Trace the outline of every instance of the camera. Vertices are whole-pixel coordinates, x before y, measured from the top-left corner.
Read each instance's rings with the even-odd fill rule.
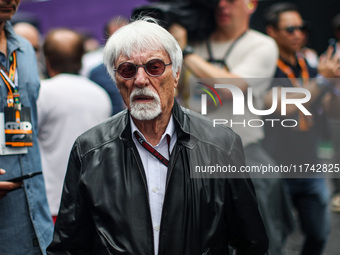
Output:
[[[172,23],[177,23],[183,26],[187,31],[189,40],[193,41],[196,40],[201,40],[207,37],[214,30],[215,26],[214,10],[219,0],[214,0],[210,1],[204,0],[182,0],[180,1],[173,1],[171,2],[163,1],[142,6],[134,9],[132,13],[132,17],[135,18],[141,16],[147,16],[155,18],[160,21],[160,25],[167,29]]]

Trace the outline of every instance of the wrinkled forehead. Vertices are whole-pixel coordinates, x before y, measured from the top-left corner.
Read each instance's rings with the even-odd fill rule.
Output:
[[[160,59],[164,61],[166,61],[170,60],[170,56],[169,55],[164,48],[157,47],[153,49],[146,48],[144,49],[135,49],[129,52],[121,52],[118,57],[116,61],[116,64],[123,63],[121,62],[129,61],[137,63],[145,63],[150,60],[153,59]]]
[[[161,51],[165,51],[164,47],[159,40],[137,40],[128,44],[122,45],[121,49],[117,50],[121,53],[118,55],[123,55],[129,57],[133,56],[131,55],[136,55],[151,51],[156,52]]]

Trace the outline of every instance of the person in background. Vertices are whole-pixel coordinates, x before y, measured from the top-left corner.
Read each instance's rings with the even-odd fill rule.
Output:
[[[46,186],[46,192],[51,213],[55,222],[59,207],[61,198],[62,188],[68,161],[68,157],[75,139],[85,131],[90,128],[98,124],[111,116],[111,102],[105,90],[85,77],[79,75],[79,71],[81,67],[81,61],[84,50],[83,39],[81,35],[71,29],[53,29],[46,35],[43,47],[47,69],[50,78],[42,81],[39,97],[37,102],[38,116],[38,123],[39,133],[38,138],[41,150],[42,165]]]
[[[215,14],[216,28],[206,40],[195,42],[188,42],[187,31],[177,24],[170,27],[170,31],[178,41],[183,51],[184,59],[183,78],[180,82],[182,90],[179,89],[179,98],[183,96],[185,90],[191,86],[190,105],[201,105],[201,97],[194,95],[195,91],[192,87],[197,86],[198,82],[208,80],[212,84],[234,84],[247,96],[248,88],[252,89],[254,105],[259,109],[263,109],[263,96],[270,85],[270,80],[274,75],[278,53],[277,45],[273,39],[259,32],[249,28],[250,17],[256,10],[258,1],[248,0],[219,0],[215,8]],[[262,175],[251,174],[255,188],[261,214],[264,221],[269,240],[269,253],[277,255],[283,254],[283,242],[286,236],[292,231],[294,224],[290,203],[281,179],[277,176],[266,177]],[[251,112],[248,107],[246,99],[244,106],[245,111],[243,115],[233,115],[233,99],[230,92],[218,90],[223,100],[223,106],[216,107],[207,116],[213,119],[229,119],[228,125],[233,122],[238,123],[230,127],[241,136],[244,147],[246,164],[250,166],[276,166],[275,162],[264,149],[261,143],[264,136],[263,127],[252,127],[246,124],[250,120],[261,121],[262,117]],[[187,105],[182,99],[182,104]]]
[[[37,28],[29,23],[23,22],[19,22],[12,26],[15,32],[15,33],[25,38],[32,44],[33,48],[36,53],[37,59],[39,59],[40,47],[40,34]]]
[[[13,27],[15,33],[25,38],[30,42],[33,47],[34,51],[35,51],[38,63],[38,67],[40,79],[42,79],[46,78],[46,68],[45,63],[43,58],[43,54],[41,54],[41,38],[39,30],[36,27],[29,23],[25,22],[19,22],[13,25]]]
[[[105,37],[105,38],[109,38],[112,34],[120,28],[124,26],[129,23],[129,20],[123,16],[119,15],[111,18],[105,25],[104,31]]]
[[[20,4],[20,0],[10,1],[0,0],[0,63],[1,67],[0,84],[0,123],[1,129],[0,141],[1,145],[0,156],[0,199],[0,254],[18,254],[37,255],[46,254],[46,247],[52,241],[53,226],[47,202],[43,176],[38,173],[42,172],[40,154],[37,138],[37,123],[36,100],[38,96],[40,84],[38,73],[36,56],[32,45],[26,40],[16,34],[10,24],[10,20]],[[6,181],[26,175],[33,176],[22,181]]]
[[[47,250],[47,254],[155,254],[171,255],[208,254],[228,254],[228,243],[234,246],[238,254],[262,255],[267,252],[268,242],[263,224],[259,213],[251,180],[243,178],[207,178],[203,176],[191,179],[191,164],[212,164],[215,160],[240,168],[244,163],[243,149],[239,136],[226,127],[216,127],[212,133],[212,121],[179,106],[174,98],[182,63],[182,52],[177,42],[170,33],[147,17],[131,23],[116,31],[107,42],[104,52],[104,62],[112,78],[116,80],[118,88],[128,109],[114,116],[104,123],[88,131],[77,139],[72,150],[66,176],[58,219],[56,223],[53,241]]]
[[[85,32],[83,35],[84,42],[84,46],[85,54],[93,52],[95,52],[100,49],[100,44],[99,40],[92,35],[93,34],[87,33]]]
[[[302,45],[303,45],[300,51],[303,55],[306,60],[311,67],[316,68],[317,68],[319,59],[318,53],[313,49],[308,47],[309,33],[310,35],[311,29],[309,24],[310,23],[306,21],[302,22],[304,23],[302,31],[303,40]]]
[[[276,79],[272,84],[272,89],[267,92],[265,99],[266,108],[273,104],[273,89],[277,89],[277,101],[281,102],[281,94],[282,88],[303,88],[309,91],[311,96],[310,100],[303,105],[311,112],[311,116],[303,114],[295,104],[289,104],[284,115],[281,111],[281,107],[277,108],[271,117],[280,120],[284,118],[296,120],[297,126],[289,128],[279,125],[271,126],[266,124],[266,136],[263,144],[267,150],[276,161],[284,166],[304,167],[300,170],[307,175],[299,173],[285,180],[294,206],[298,213],[303,233],[305,237],[300,255],[322,255],[326,244],[330,229],[330,220],[328,208],[329,198],[329,192],[325,180],[322,175],[313,173],[309,168],[317,167],[320,162],[317,153],[321,121],[320,114],[325,110],[328,114],[337,113],[340,106],[340,100],[334,92],[334,86],[335,79],[331,80],[326,78],[339,78],[339,66],[338,55],[333,56],[331,47],[320,59],[318,69],[311,68],[300,52],[303,42],[303,20],[296,6],[290,3],[278,3],[270,6],[266,13],[266,32],[278,43],[280,56],[275,75]],[[301,92],[292,92],[287,94],[288,99],[301,99]]]
[[[331,131],[331,140],[333,144],[334,152],[332,160],[332,163],[337,164],[339,164],[340,160],[340,122],[339,118],[328,118]],[[340,212],[340,180],[339,176],[335,176],[332,180],[333,185],[334,189],[333,190],[331,202],[332,210],[334,212]],[[340,14],[337,14],[332,20],[332,26],[333,32],[336,38],[332,47],[334,47],[334,51],[336,52],[340,52]]]
[[[103,47],[101,46],[96,49],[96,50],[88,52],[85,53],[82,60],[82,69],[80,70],[80,74],[86,77],[88,77],[92,69],[99,65],[103,62]],[[104,26],[104,33],[103,38],[108,38],[112,33],[112,31],[114,31],[119,27],[120,27],[124,25],[129,22],[128,21],[124,16],[118,15],[109,20]]]
[[[119,112],[124,109],[124,104],[115,83],[112,79],[108,73],[106,68],[103,63],[102,63],[90,71],[89,78],[93,81],[98,84],[106,90],[110,97],[112,104],[113,111],[112,114],[113,115]],[[128,23],[128,20],[121,16],[115,16],[106,23],[105,28],[105,34],[106,38],[110,36],[117,30]]]

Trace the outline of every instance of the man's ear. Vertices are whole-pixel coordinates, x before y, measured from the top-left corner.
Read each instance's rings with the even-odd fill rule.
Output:
[[[269,25],[270,26],[266,26],[266,32],[270,37],[275,38],[276,37],[275,28],[273,26]]]
[[[176,89],[178,86],[179,79],[180,77],[180,72],[181,74],[180,70],[178,71],[177,71],[175,79],[174,88]]]
[[[47,58],[45,56],[45,65],[47,73],[50,75],[50,71],[51,69],[50,64]]]
[[[251,14],[253,14],[255,12],[258,5],[258,0],[249,0],[247,4],[248,13]]]
[[[117,82],[117,78],[114,82],[115,82],[115,84],[119,91],[120,93],[121,85]]]
[[[49,77],[53,77],[59,74],[61,72],[55,72],[57,71],[53,70],[49,61],[46,57],[45,60],[45,62],[46,70],[48,74]]]

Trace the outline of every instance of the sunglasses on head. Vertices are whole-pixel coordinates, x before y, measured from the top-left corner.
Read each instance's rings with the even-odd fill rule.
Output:
[[[117,69],[114,69],[115,73],[116,71],[120,77],[126,80],[133,79],[136,75],[139,67],[143,67],[146,73],[151,76],[156,77],[161,75],[164,73],[166,66],[168,66],[172,64],[172,62],[168,63],[170,64],[165,64],[162,60],[158,59],[152,59],[145,64],[143,65],[136,65],[130,62],[124,62],[120,64],[119,64]]]
[[[281,29],[284,30],[288,33],[291,34],[292,34],[296,31],[294,30],[299,30],[301,32],[305,32],[306,30],[306,26],[302,25],[303,26],[289,26]]]

